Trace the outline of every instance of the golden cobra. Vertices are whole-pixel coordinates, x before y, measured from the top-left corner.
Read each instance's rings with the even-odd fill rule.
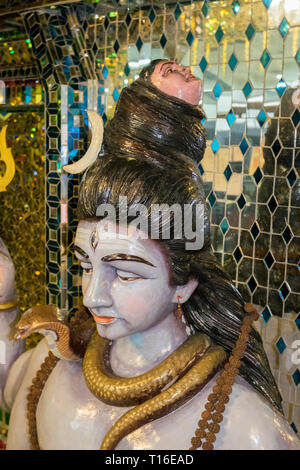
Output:
[[[70,346],[70,331],[68,326],[59,319],[59,309],[53,305],[38,305],[27,310],[22,316],[16,327],[17,332],[14,336],[15,340],[24,339],[33,333],[38,332],[46,336],[51,351],[60,359],[73,360],[78,360],[79,358],[72,350]]]
[[[140,427],[171,412],[186,402],[198,393],[224,363],[227,355],[221,346],[212,346],[208,336],[198,333],[191,336],[162,362],[149,371],[136,377],[124,378],[114,375],[109,363],[110,344],[109,340],[101,338],[96,331],[91,337],[84,355],[83,364],[83,372],[87,386],[94,395],[102,401],[113,406],[134,406],[130,410],[123,414],[106,434],[101,445],[102,450],[114,449],[124,437]],[[46,336],[50,345],[50,349],[58,358],[72,360],[80,359],[70,348],[70,333],[69,326],[64,324],[59,318],[59,310],[54,306],[36,306],[26,311],[17,325],[16,339],[24,338],[37,330]],[[28,397],[28,411],[32,410],[35,416],[37,404],[47,377],[51,371],[51,367],[42,381],[38,375],[43,375],[43,365],[33,382],[33,390]],[[31,440],[34,444],[32,448],[38,449],[35,419],[30,415],[29,423]],[[54,360],[53,367],[57,364]]]
[[[109,341],[100,337],[98,333],[94,333],[88,345],[83,362],[83,372],[86,383],[92,393],[103,402],[116,406],[134,406],[134,408],[125,413],[112,427],[105,436],[101,446],[101,450],[113,450],[122,438],[147,423],[165,415],[177,408],[197,394],[223,364],[226,359],[226,354],[223,348],[218,346],[211,346],[210,338],[203,334],[196,334],[191,336],[162,362],[148,372],[132,378],[124,378],[115,376],[109,366]]]

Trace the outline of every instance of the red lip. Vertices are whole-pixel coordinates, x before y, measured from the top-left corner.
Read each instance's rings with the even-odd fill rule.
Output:
[[[108,317],[98,316],[94,314],[93,315],[94,319],[97,323],[104,324],[108,324],[112,322],[117,318],[113,317]]]

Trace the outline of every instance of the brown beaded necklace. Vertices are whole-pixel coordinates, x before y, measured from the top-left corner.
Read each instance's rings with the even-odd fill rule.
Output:
[[[198,450],[202,445],[203,450],[213,450],[216,439],[216,435],[220,430],[220,424],[223,419],[223,413],[225,410],[225,406],[229,401],[229,395],[231,394],[233,385],[241,363],[241,359],[247,347],[247,342],[253,321],[257,320],[259,316],[255,308],[250,302],[244,305],[244,309],[247,314],[243,320],[239,336],[231,355],[220,377],[216,380],[216,384],[213,388],[213,392],[209,395],[205,408],[198,423],[198,427],[195,432],[195,436],[191,440],[191,446],[188,450]]]

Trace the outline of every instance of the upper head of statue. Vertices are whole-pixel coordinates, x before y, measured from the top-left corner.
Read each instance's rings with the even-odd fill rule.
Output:
[[[198,105],[201,97],[202,87],[202,82],[192,74],[190,66],[179,65],[176,59],[174,60],[160,60],[152,61],[148,69],[147,66],[140,75],[140,77],[147,80],[147,79],[161,91],[176,98],[180,99],[191,105]]]

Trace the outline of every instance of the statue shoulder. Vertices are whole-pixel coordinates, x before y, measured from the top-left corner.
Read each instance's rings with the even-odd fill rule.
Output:
[[[229,402],[223,415],[224,417],[219,436],[217,436],[216,446],[223,449],[252,450],[300,450],[300,441],[285,418],[260,394],[253,389],[243,378],[237,377]]]

